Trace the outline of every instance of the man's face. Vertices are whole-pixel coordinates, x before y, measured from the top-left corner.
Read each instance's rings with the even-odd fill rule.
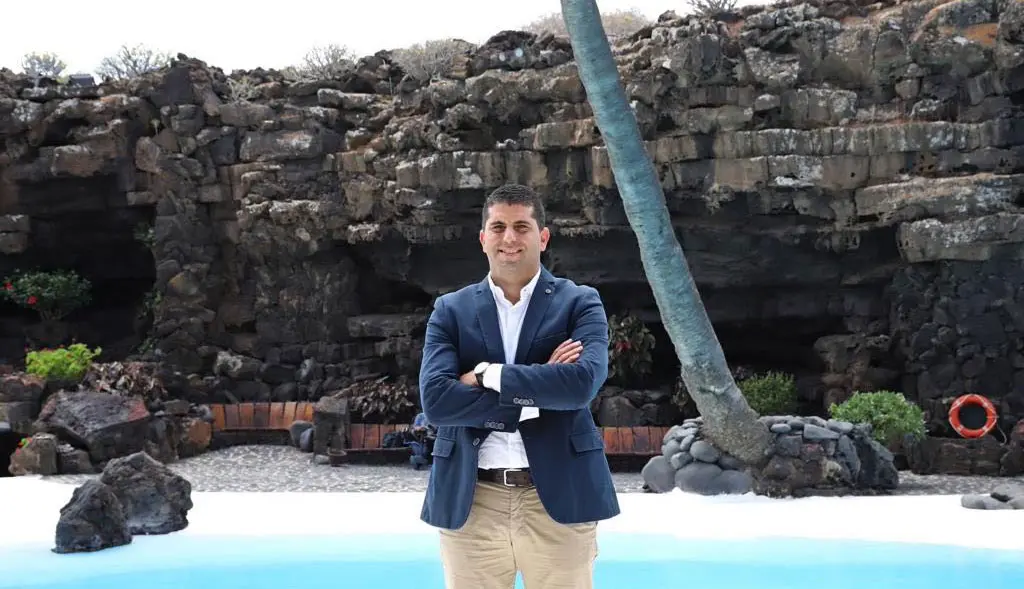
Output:
[[[498,268],[535,267],[539,262],[541,252],[545,251],[550,235],[548,228],[540,229],[533,215],[533,207],[525,205],[513,205],[498,203],[490,207],[488,218],[480,234],[481,245],[490,262],[491,268]]]

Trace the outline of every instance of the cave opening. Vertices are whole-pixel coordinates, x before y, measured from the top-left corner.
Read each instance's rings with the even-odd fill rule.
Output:
[[[825,318],[747,321],[739,323],[713,322],[713,328],[725,355],[728,365],[734,370],[741,368],[745,374],[763,374],[769,371],[782,372],[798,376],[821,371],[820,362],[813,348],[814,342],[821,337],[833,333],[842,327],[834,320]],[[644,319],[656,342],[652,355],[652,373],[643,381],[646,386],[660,386],[672,383],[679,376],[680,366],[672,341],[656,313],[642,311],[633,313]]]
[[[18,432],[10,431],[0,422],[0,477],[9,477],[13,476],[9,470],[12,456],[18,447],[20,441],[24,436]]]
[[[397,314],[417,312],[430,308],[432,301],[431,295],[415,285],[396,276],[378,270],[386,268],[399,268],[397,264],[388,261],[386,256],[379,262],[368,257],[356,255],[353,258],[357,272],[358,280],[356,290],[359,313],[363,315],[384,314]],[[378,254],[384,254],[382,249]]]
[[[760,314],[752,308],[744,309],[736,303],[744,298],[705,294],[703,300],[727,363],[738,380],[772,371],[794,375],[800,390],[802,378],[811,377],[814,382],[825,369],[813,346],[823,336],[846,332],[842,317],[837,314],[808,312],[802,315],[768,316]],[[648,287],[631,284],[603,285],[599,288],[609,317],[630,313],[642,319],[656,341],[652,356],[652,370],[648,376],[629,383],[630,388],[659,388],[672,386],[680,374],[680,363]]]
[[[25,346],[42,347],[77,342],[104,349],[99,361],[120,359],[132,353],[146,339],[148,311],[147,305],[155,283],[155,264],[149,243],[154,214],[154,207],[127,207],[123,191],[114,177],[65,180],[21,186],[17,213],[28,214],[32,225],[24,252],[0,258],[0,277],[19,271],[41,271],[72,270],[91,283],[89,304],[72,312],[61,320],[55,330],[43,325],[35,311],[8,303],[0,305],[0,322],[5,328],[0,336],[0,359],[17,366],[23,363]],[[77,207],[55,205],[62,195],[65,202],[76,201]]]

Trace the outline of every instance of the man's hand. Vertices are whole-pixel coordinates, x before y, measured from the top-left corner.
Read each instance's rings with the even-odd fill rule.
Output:
[[[470,371],[460,376],[460,382],[468,386],[478,386],[476,377],[474,371]]]
[[[547,364],[572,363],[578,359],[583,350],[583,346],[581,342],[575,341],[568,339],[560,344],[553,352]]]

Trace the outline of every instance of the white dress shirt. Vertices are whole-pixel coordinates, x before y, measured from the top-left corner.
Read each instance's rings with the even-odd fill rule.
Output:
[[[497,286],[488,274],[488,283],[495,300],[506,363],[514,364],[521,330],[529,303],[540,275],[539,271],[521,291],[519,301],[513,304],[506,298],[501,288]],[[478,450],[479,468],[487,469],[500,468],[527,468],[529,464],[521,434],[517,431],[513,433],[491,432]],[[501,364],[492,364],[485,372],[482,379],[484,387],[500,392],[501,372]],[[520,422],[539,417],[539,409],[532,407],[521,408]]]

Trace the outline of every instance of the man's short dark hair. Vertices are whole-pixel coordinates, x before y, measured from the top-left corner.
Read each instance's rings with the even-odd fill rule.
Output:
[[[516,184],[506,184],[492,191],[485,201],[482,213],[482,224],[486,224],[489,214],[489,210],[492,205],[498,204],[531,206],[535,220],[541,229],[545,227],[545,209],[541,198],[538,193],[527,186]]]

